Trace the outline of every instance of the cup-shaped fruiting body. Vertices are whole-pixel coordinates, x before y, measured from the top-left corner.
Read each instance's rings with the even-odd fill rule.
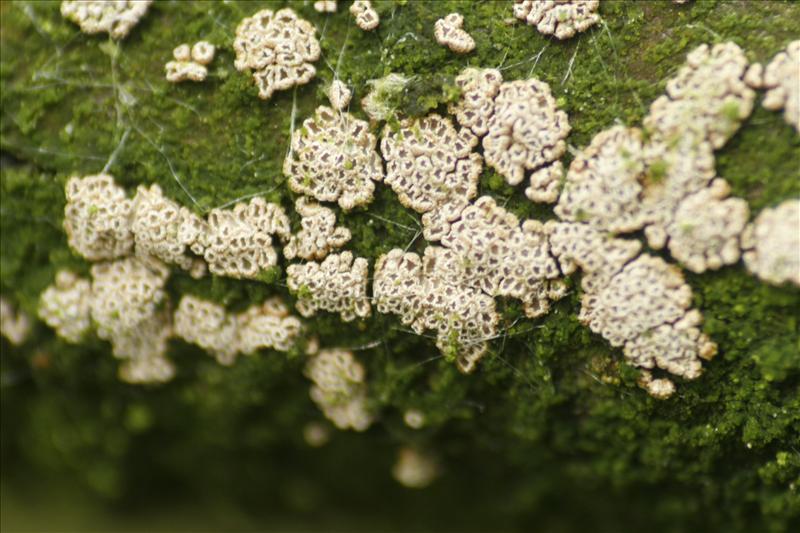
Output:
[[[712,182],[711,186],[687,197],[682,201],[675,212],[674,218],[666,228],[669,238],[668,245],[671,255],[691,272],[701,273],[709,269],[719,269],[724,265],[735,264],[740,259],[740,238],[749,217],[749,207],[745,200],[738,198],[727,198],[731,188],[724,179],[718,178]]]
[[[449,231],[442,239],[442,245],[452,251],[458,259],[455,265],[457,276],[468,286],[478,287],[490,296],[505,296],[521,299],[527,316],[533,318],[547,313],[551,299],[557,299],[564,295],[564,286],[556,279],[561,275],[556,262],[550,254],[548,240],[542,222],[527,219],[521,226],[517,217],[500,206],[491,197],[483,196],[462,211],[460,219],[452,224]]]
[[[784,119],[800,133],[800,40],[794,40],[785,49],[776,55],[764,70],[761,85],[768,90],[762,104],[766,109],[775,110],[784,109]]]
[[[744,261],[749,271],[765,281],[777,285],[789,282],[800,287],[800,199],[791,199],[783,202],[776,207],[763,209],[753,223],[748,225],[742,237],[742,246],[745,250]]]
[[[434,27],[434,34],[436,41],[440,44],[448,47],[452,51],[459,54],[463,54],[471,52],[475,47],[475,40],[463,29],[463,16],[458,13],[451,13],[445,17],[436,21]]]
[[[209,353],[222,365],[231,365],[235,360],[238,350],[238,327],[236,316],[228,314],[224,307],[191,295],[184,295],[181,300],[174,314],[174,323],[175,335],[189,343],[195,344]]]
[[[283,171],[288,177],[289,187],[295,192],[312,196],[320,201],[337,202],[342,209],[350,210],[358,206],[369,204],[373,200],[374,182],[383,180],[383,168],[381,159],[375,148],[376,138],[369,130],[367,122],[356,119],[350,114],[337,111],[325,106],[320,106],[312,117],[305,120],[302,127],[296,130],[292,138],[291,149],[284,160]]]
[[[547,83],[534,79],[503,82],[494,100],[494,111],[488,123],[488,133],[483,139],[484,156],[488,165],[496,169],[510,185],[516,185],[523,181],[526,170],[536,170],[557,160],[562,156],[566,149],[565,139],[569,133],[570,129],[566,113],[558,108]]]
[[[91,328],[91,285],[89,281],[79,277],[70,271],[62,270],[57,273],[54,284],[47,287],[40,296],[38,311],[39,317],[61,337],[71,343],[77,343],[81,341]]]
[[[316,68],[311,64],[319,59],[321,51],[319,43],[315,36],[315,27],[307,21],[298,17],[292,9],[286,8],[276,12],[266,9],[260,11],[242,20],[237,28],[234,48],[236,55],[235,66],[238,71],[250,70],[258,88],[260,98],[269,99],[275,91],[288,89],[294,86],[308,83],[316,74]]]
[[[392,469],[392,475],[397,482],[407,488],[420,489],[427,487],[435,480],[439,473],[439,467],[437,462],[433,456],[429,454],[413,448],[403,447],[399,451],[397,460]]]
[[[351,6],[349,12],[355,17],[357,26],[365,31],[371,31],[378,27],[380,20],[378,13],[373,8],[369,0],[355,0]]]
[[[208,71],[206,66],[213,60],[215,53],[215,46],[206,41],[199,41],[190,48],[188,44],[182,44],[175,48],[173,52],[174,61],[168,62],[165,66],[167,80],[173,83],[181,82],[186,80],[197,81],[204,81],[207,76]]]
[[[449,105],[448,109],[450,113],[454,115],[458,123],[463,127],[471,129],[473,133],[480,137],[488,132],[490,118],[494,113],[494,101],[503,82],[502,74],[496,69],[481,69],[470,67],[460,73],[455,80],[461,91],[461,95],[458,101]]]
[[[428,246],[422,259],[417,254],[395,249],[380,257],[376,264],[373,292],[376,305],[379,312],[399,315],[402,323],[409,326],[420,335],[427,330],[434,330],[437,334],[436,346],[446,357],[454,359],[459,370],[466,373],[473,371],[478,361],[487,351],[487,342],[496,335],[499,319],[493,298],[481,292],[479,288],[466,284],[461,276],[458,257],[451,251],[440,247]]]
[[[337,79],[333,81],[328,90],[328,97],[332,107],[337,111],[341,111],[348,107],[352,96],[351,90],[341,81]]]
[[[161,189],[156,183],[149,188],[140,185],[133,200],[132,230],[135,241],[135,254],[144,260],[148,257],[155,257],[166,263],[175,264],[199,278],[205,271],[205,264],[202,259],[189,255],[189,249],[198,247],[201,234],[205,229],[205,222],[186,208],[163,196]]]
[[[451,121],[436,114],[432,114],[420,119],[407,119],[400,122],[399,128],[385,127],[381,143],[381,151],[387,162],[386,182],[398,196],[402,205],[423,214],[422,220],[425,238],[430,241],[440,239],[448,231],[450,223],[457,218],[460,212],[477,193],[477,186],[482,167],[481,157],[471,151],[479,140],[469,129],[463,128],[457,132]]]
[[[106,32],[114,39],[123,39],[145,14],[153,0],[64,0],[61,5],[61,15],[79,25],[82,32],[91,34]]]
[[[236,322],[238,326],[238,333],[237,346],[238,350],[246,355],[254,354],[258,349],[269,348],[279,351],[286,352],[294,345],[301,332],[302,324],[298,318],[289,314],[289,309],[280,298],[275,297],[267,300],[262,305],[254,305],[236,316]]]
[[[305,368],[305,373],[314,383],[310,391],[310,396],[328,418],[340,429],[366,430],[374,419],[367,409],[366,398],[365,371],[363,367],[348,350],[334,348],[320,350],[318,354],[311,358]]]
[[[127,199],[125,190],[117,185],[111,175],[102,174],[83,177],[71,177],[65,187],[66,198],[65,215],[63,224],[70,247],[85,258],[91,261],[112,259],[128,255],[133,249],[134,239],[131,230],[132,201]]]
[[[322,13],[335,13],[338,7],[337,4],[337,0],[316,0],[314,3],[314,7],[315,11]]]
[[[22,311],[15,312],[12,305],[4,298],[0,296],[0,332],[11,344],[16,346],[22,344],[27,340],[31,327],[31,323],[29,317]]]
[[[530,25],[535,26],[540,33],[554,36],[559,39],[567,39],[599,22],[600,18],[597,12],[599,5],[599,0],[515,0],[516,2],[513,7],[514,16]]]
[[[290,225],[288,217],[280,205],[266,202],[263,198],[254,198],[248,203],[237,203],[232,210],[214,209],[209,213],[207,221],[208,229],[206,234],[200,237],[204,257],[212,274],[242,279],[254,279],[263,271],[277,265],[277,253],[272,246],[272,235],[276,234],[285,240],[290,237]]]
[[[370,302],[366,293],[368,277],[368,261],[363,258],[354,258],[352,252],[347,251],[337,254],[330,254],[322,263],[312,262],[301,264],[292,264],[287,267],[287,285],[297,298],[296,308],[303,317],[313,316],[320,309],[340,314],[341,319],[346,322],[352,321],[357,317],[364,318],[369,316],[371,312]]]
[[[705,44],[699,46],[687,55],[687,60],[674,77],[667,81],[665,94],[654,100],[643,123],[652,138],[671,144],[682,138],[690,137],[696,142],[707,140],[716,150],[724,145],[740,127],[741,123],[752,111],[755,93],[744,81],[748,66],[748,61],[743,51],[733,42],[715,44],[712,48]]]
[[[336,227],[336,216],[334,211],[319,204],[302,197],[295,202],[295,209],[301,216],[301,224],[302,228],[297,234],[293,234],[283,250],[286,259],[293,259],[297,257],[308,260],[321,260],[333,249],[341,247],[352,238],[350,230],[344,227]]]

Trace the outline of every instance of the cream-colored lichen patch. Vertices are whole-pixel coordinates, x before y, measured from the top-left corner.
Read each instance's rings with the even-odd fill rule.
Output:
[[[347,108],[350,103],[352,95],[352,92],[345,83],[337,79],[332,82],[328,90],[328,97],[332,107],[337,111],[341,111]]]
[[[319,59],[321,50],[315,35],[315,27],[307,21],[298,17],[292,9],[287,8],[274,12],[268,9],[261,10],[250,17],[243,19],[237,28],[234,48],[236,55],[235,66],[238,71],[251,71],[259,92],[259,98],[269,99],[275,91],[288,89],[294,86],[308,83],[316,74],[316,70],[312,63]]]
[[[134,239],[131,231],[132,203],[126,196],[125,190],[116,184],[113,177],[107,174],[100,174],[81,178],[73,177],[68,180],[65,191],[67,201],[64,212],[64,227],[70,247],[88,260],[93,261],[112,259],[128,255],[133,249]]]
[[[284,162],[283,171],[288,177],[289,187],[295,192],[311,196],[320,201],[337,202],[342,209],[348,210],[372,202],[376,182],[383,179],[382,161],[375,148],[376,138],[369,130],[369,125],[364,121],[356,119],[351,115],[321,105],[312,117],[306,120],[293,134],[291,148]]]
[[[457,218],[460,212],[477,193],[477,186],[482,167],[481,157],[471,151],[479,139],[466,127],[457,132],[450,119],[434,114],[418,119],[402,120],[397,128],[385,126],[381,143],[381,151],[387,163],[386,182],[398,196],[402,205],[423,214],[422,220],[425,238],[430,241],[439,240],[448,231],[450,223]]]
[[[458,13],[451,13],[445,17],[437,20],[434,26],[434,35],[437,42],[442,45],[447,47],[452,51],[459,54],[463,54],[471,52],[475,47],[475,41],[463,28],[463,16]]]
[[[337,0],[316,0],[314,3],[314,7],[315,11],[322,13],[335,13],[338,7]]]
[[[526,315],[532,319],[549,311],[550,300],[560,298],[564,293],[564,285],[558,280],[560,273],[556,261],[550,254],[548,240],[542,222],[527,219],[521,226],[518,218],[501,207],[490,196],[483,196],[463,210],[459,219],[450,226],[450,231],[442,238],[441,245],[454,253],[457,259],[454,266],[456,275],[464,284],[481,289],[490,296],[503,296],[517,298],[522,301]]]
[[[0,335],[4,336],[11,344],[17,346],[22,344],[27,340],[31,327],[31,322],[29,316],[22,311],[15,311],[11,303],[3,297],[0,297]]]
[[[446,357],[454,359],[459,369],[464,372],[471,372],[480,358],[486,353],[488,346],[487,342],[496,335],[499,317],[495,309],[494,299],[467,283],[460,276],[459,259],[454,253],[444,248],[428,246],[422,259],[417,254],[395,249],[377,259],[373,291],[376,307],[379,312],[399,315],[402,323],[421,335],[427,330],[436,330],[436,345]]]
[[[54,284],[47,287],[40,296],[38,311],[38,315],[45,323],[56,331],[57,335],[71,343],[79,343],[91,329],[91,285],[89,280],[81,278],[69,270],[62,270],[57,273]]]
[[[351,231],[344,227],[336,226],[336,216],[334,211],[319,204],[301,197],[295,203],[295,211],[301,215],[301,223],[302,229],[297,233],[292,235],[289,241],[284,248],[284,255],[288,260],[297,257],[308,260],[321,260],[333,249],[341,247],[351,239]]]
[[[152,0],[64,0],[61,4],[61,15],[79,25],[84,33],[92,34],[104,32],[109,34],[114,39],[123,39],[147,12]]]
[[[372,6],[370,0],[355,0],[349,10],[352,16],[354,16],[358,27],[365,31],[371,31],[378,27],[380,22],[380,18],[377,12]]]
[[[184,295],[181,300],[174,314],[174,323],[175,335],[189,343],[195,344],[209,353],[222,365],[232,365],[237,355],[238,326],[235,315],[228,314],[223,306],[189,295]]]
[[[749,271],[765,281],[776,285],[788,282],[800,286],[800,198],[785,201],[773,208],[766,208],[760,213],[753,223],[749,224],[742,236],[742,246],[745,250],[744,261]]]
[[[800,40],[794,40],[786,48],[775,56],[765,69],[762,80],[762,86],[768,90],[762,104],[766,108],[772,110],[784,109],[784,119],[800,133]]]
[[[484,156],[488,165],[496,169],[511,186],[523,182],[526,171],[538,169],[552,163],[562,156],[566,149],[565,139],[569,133],[570,127],[566,113],[558,108],[547,83],[534,79],[529,79],[503,83],[494,99],[494,111],[488,123],[488,133],[483,139]]]
[[[434,457],[430,454],[414,448],[404,447],[399,450],[397,459],[392,469],[392,475],[397,482],[407,488],[420,489],[424,488],[431,484],[439,474],[439,467],[437,462]]]
[[[214,209],[209,213],[207,221],[207,232],[200,236],[200,245],[196,248],[201,250],[212,274],[240,279],[254,279],[262,272],[276,265],[278,256],[272,245],[272,236],[277,235],[284,240],[290,237],[290,225],[288,217],[280,205],[266,202],[263,198],[252,198],[249,203],[238,203],[231,209]]]
[[[180,45],[173,50],[173,54],[174,60],[169,62],[165,65],[166,77],[168,82],[176,83],[188,80],[199,82],[204,81],[208,73],[207,66],[213,60],[215,53],[215,46],[206,41],[199,41],[190,48],[188,44],[184,44]]]
[[[261,304],[251,306],[243,312],[235,316],[238,329],[237,349],[246,355],[250,355],[263,348],[272,349],[283,352],[288,352],[296,342],[303,326],[299,318],[290,314],[289,309],[279,297],[272,297]]]
[[[502,74],[496,69],[480,69],[472,67],[468,67],[459,74],[455,80],[461,91],[459,99],[454,103],[449,104],[448,110],[462,127],[470,128],[474,134],[481,137],[488,132],[490,118],[494,113],[494,101],[503,82]]]
[[[559,39],[567,39],[599,22],[600,18],[597,12],[599,5],[599,0],[515,0],[513,7],[514,16],[529,25],[535,26],[540,33],[547,35],[553,35]]]
[[[311,358],[305,368],[305,373],[314,383],[310,390],[310,396],[329,420],[340,429],[353,429],[357,431],[364,431],[372,424],[373,418],[367,409],[366,398],[365,372],[363,367],[348,350],[334,348],[320,350],[318,354]]]
[[[290,264],[287,268],[287,285],[297,298],[296,308],[303,317],[313,316],[319,309],[339,314],[344,322],[353,321],[356,317],[363,318],[368,317],[371,312],[370,300],[367,295],[368,261],[362,257],[354,258],[352,252],[346,251],[338,254],[330,254],[322,263],[310,262],[303,264]]]

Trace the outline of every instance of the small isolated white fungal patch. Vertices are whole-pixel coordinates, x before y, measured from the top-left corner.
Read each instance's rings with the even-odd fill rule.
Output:
[[[246,355],[250,355],[263,348],[286,352],[294,345],[302,329],[302,322],[296,317],[291,315],[287,306],[279,297],[267,299],[262,305],[254,305],[236,316],[236,321],[239,329],[238,334],[237,349]]]
[[[314,3],[314,8],[317,12],[324,13],[335,13],[338,7],[337,4],[337,0],[316,0]]]
[[[457,278],[469,286],[478,287],[490,296],[503,296],[517,298],[522,301],[526,315],[532,319],[549,311],[550,300],[560,298],[564,293],[564,285],[557,279],[560,275],[556,260],[550,255],[547,235],[541,222],[527,219],[521,226],[517,217],[496,204],[495,200],[488,196],[483,196],[462,211],[460,219],[452,224],[449,231],[442,239],[442,245],[454,253],[457,259],[454,266]]]
[[[113,354],[118,358],[126,360],[119,370],[120,379],[135,383],[168,381],[174,374],[174,366],[166,359],[167,341],[172,334],[171,312],[164,304],[166,296],[164,286],[170,271],[154,259],[146,264],[134,257],[92,265],[91,316],[97,328],[98,337],[111,341]]]
[[[514,16],[532,26],[536,26],[539,32],[548,35],[553,35],[559,39],[567,39],[599,22],[600,18],[596,12],[599,6],[599,0],[516,0],[513,8]]]
[[[448,231],[450,223],[457,218],[460,212],[477,193],[477,186],[482,167],[481,157],[471,151],[479,140],[469,129],[463,128],[457,132],[451,121],[436,114],[432,114],[420,119],[407,119],[400,122],[399,128],[394,129],[387,125],[384,129],[381,144],[381,151],[387,162],[386,184],[390,185],[403,205],[423,214],[422,219],[425,239],[432,241],[438,240]]]
[[[766,109],[773,110],[784,109],[784,119],[800,133],[800,39],[790,43],[785,50],[777,54],[767,66],[763,75],[762,86],[768,89],[762,104]]]
[[[776,285],[788,282],[800,286],[800,199],[791,199],[783,202],[776,207],[763,209],[753,223],[748,225],[742,237],[742,246],[745,250],[744,261],[749,271],[765,281]]]
[[[376,29],[380,22],[379,14],[373,9],[370,0],[355,0],[351,6],[349,12],[355,17],[357,26],[365,31],[370,31]]]
[[[106,32],[114,39],[123,39],[146,13],[153,0],[64,0],[61,5],[61,15],[79,25],[84,33],[92,34]]]
[[[310,390],[311,398],[323,412],[326,418],[330,419],[338,429],[353,429],[357,431],[365,431],[374,420],[366,408],[366,396],[365,373],[362,365],[356,360],[351,352],[343,349],[334,348],[321,350],[318,354],[310,359],[305,369],[306,376],[314,382]]]
[[[193,277],[202,277],[206,269],[204,261],[189,254],[188,249],[200,249],[199,241],[206,226],[204,221],[186,208],[163,196],[160,186],[154,184],[149,187],[139,186],[133,201],[131,229],[135,239],[135,254],[144,261],[149,257],[155,257],[166,263],[175,264],[191,273]]]
[[[321,106],[316,109],[314,117],[305,120],[302,127],[297,129],[292,136],[291,149],[284,160],[283,171],[288,178],[289,187],[295,192],[312,196],[320,201],[337,202],[342,209],[350,210],[358,206],[369,204],[373,200],[374,182],[383,180],[383,168],[381,158],[375,149],[376,137],[370,132],[367,122],[356,119],[348,113],[339,112],[325,106]]]
[[[488,165],[496,169],[511,186],[521,183],[525,177],[525,170],[536,170],[555,161],[562,156],[566,149],[565,139],[570,131],[567,114],[563,111],[558,110],[548,84],[535,79],[504,82],[494,100],[494,111],[488,123],[488,133],[483,139],[484,156]]]
[[[638,382],[639,386],[645,389],[652,396],[657,399],[666,399],[672,396],[676,389],[674,383],[668,379],[662,378],[653,379],[651,371],[646,370],[642,370]]]
[[[405,424],[409,427],[413,429],[421,429],[426,423],[426,418],[423,412],[416,409],[409,409],[404,412],[403,416],[403,420]]]
[[[297,257],[308,260],[319,260],[324,258],[332,249],[341,247],[351,239],[351,231],[343,226],[336,227],[336,216],[334,211],[319,204],[302,197],[295,202],[295,209],[301,216],[301,224],[302,228],[298,233],[293,235],[283,250],[286,259],[293,259]]]
[[[740,237],[749,217],[749,207],[745,200],[737,198],[727,198],[731,188],[724,179],[716,178],[709,187],[687,197],[682,201],[675,212],[674,218],[666,228],[669,239],[668,245],[671,255],[691,272],[701,273],[708,269],[717,269],[723,266],[736,263],[740,257]]]
[[[456,77],[455,82],[461,90],[461,95],[458,101],[449,105],[448,111],[454,115],[458,123],[463,127],[470,128],[474,134],[481,137],[488,132],[490,118],[494,113],[494,100],[498,93],[503,80],[501,73],[496,69],[481,69],[470,67],[464,70]]]
[[[404,447],[399,450],[398,457],[392,469],[392,475],[397,482],[407,488],[420,489],[427,487],[435,480],[439,473],[438,463],[432,455],[413,448]]]
[[[328,426],[322,423],[316,422],[308,422],[303,429],[303,437],[306,443],[307,444],[312,447],[317,448],[321,447],[327,444],[330,439],[330,430]]]
[[[755,93],[744,81],[748,66],[747,58],[742,50],[733,42],[715,44],[712,48],[705,44],[701,45],[688,54],[686,63],[680,68],[676,76],[667,81],[666,94],[655,99],[643,123],[653,139],[661,140],[670,145],[683,138],[691,137],[694,142],[709,141],[715,150],[724,145],[740,127],[741,123],[752,111]]]
[[[71,343],[79,343],[91,329],[91,285],[89,281],[80,277],[68,270],[62,270],[57,273],[54,284],[47,287],[40,296],[38,310],[39,317],[49,326],[55,330],[58,336]]]
[[[412,79],[396,73],[391,73],[381,78],[375,79],[367,81],[370,90],[361,102],[362,109],[369,117],[372,121],[381,121],[389,119],[395,115],[398,98]]]
[[[475,47],[475,41],[463,28],[463,16],[458,13],[451,13],[445,17],[436,21],[434,27],[434,35],[437,42],[442,45],[446,46],[452,51],[459,54],[463,54],[471,52]]]
[[[70,247],[89,261],[95,261],[118,258],[130,254],[133,248],[134,240],[131,230],[132,201],[127,199],[125,190],[117,185],[111,175],[101,174],[81,178],[73,177],[67,182],[65,191],[66,195],[65,217],[63,224]]]
[[[215,46],[205,41],[199,41],[190,48],[188,44],[184,44],[180,45],[173,50],[174,61],[168,62],[165,66],[166,74],[166,78],[169,82],[176,83],[188,80],[199,82],[204,81],[207,76],[207,65],[213,60],[215,53]]]
[[[459,260],[454,253],[444,248],[428,246],[422,259],[416,253],[406,253],[399,249],[395,249],[377,259],[373,287],[374,298],[378,312],[399,315],[403,324],[409,326],[418,334],[422,334],[427,330],[435,330],[437,334],[436,346],[447,357],[455,360],[460,371],[467,373],[473,371],[477,362],[487,351],[487,341],[496,335],[499,316],[496,311],[494,299],[464,282],[458,264]]]
[[[236,317],[227,313],[224,307],[191,295],[184,295],[181,300],[174,314],[174,323],[175,335],[189,343],[195,344],[209,353],[222,365],[231,365],[235,360],[238,350],[237,344],[238,328]]]
[[[320,309],[340,314],[341,319],[346,322],[352,321],[357,317],[364,318],[369,316],[371,312],[370,302],[366,292],[368,277],[368,261],[363,258],[353,258],[352,252],[347,251],[337,254],[331,254],[322,263],[310,262],[303,264],[292,264],[287,267],[287,284],[289,289],[297,295],[296,309],[305,317],[313,316]]]
[[[315,27],[307,21],[299,18],[293,10],[286,8],[274,13],[270,10],[264,9],[247,18],[243,19],[237,28],[234,48],[236,55],[235,66],[238,71],[251,70],[258,89],[260,98],[269,99],[275,91],[288,89],[294,86],[308,83],[316,74],[316,68],[311,64],[319,59],[321,51],[319,43],[315,36]]]
[[[334,80],[329,88],[328,93],[329,100],[333,108],[338,111],[341,111],[348,107],[352,94],[351,90],[341,80]]]
[[[31,323],[28,315],[21,311],[15,312],[12,305],[4,298],[0,296],[0,332],[11,344],[16,346],[24,343],[30,333]]]
[[[261,198],[254,198],[247,204],[238,202],[232,210],[214,209],[208,214],[207,233],[199,236],[200,244],[196,249],[201,249],[210,270],[213,274],[241,279],[254,279],[263,271],[276,265],[278,256],[272,245],[272,235],[278,235],[284,240],[290,237],[290,225],[288,217],[281,206],[267,202]]]

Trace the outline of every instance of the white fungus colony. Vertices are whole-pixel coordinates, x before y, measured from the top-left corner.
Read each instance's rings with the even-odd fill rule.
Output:
[[[370,316],[371,310],[370,302],[367,295],[368,263],[364,258],[354,258],[350,251],[328,255],[322,263],[310,262],[303,264],[292,264],[287,267],[287,287],[296,294],[297,300],[296,307],[302,316],[307,317],[315,315],[318,310],[322,310],[338,313],[343,321],[348,322],[358,317],[363,318]]]
[[[781,284],[788,281],[800,287],[800,199],[786,200],[774,208],[764,209],[752,223],[748,225],[742,237],[742,246],[745,250],[744,261],[748,269],[760,278],[772,284]]]
[[[442,45],[446,46],[452,51],[459,54],[463,54],[471,52],[475,47],[475,40],[463,29],[463,16],[458,13],[451,13],[445,17],[436,21],[434,27],[434,35],[437,42]]]
[[[350,13],[355,17],[357,26],[365,31],[371,31],[378,27],[380,20],[378,13],[373,8],[369,0],[355,0],[350,8]]]
[[[344,227],[335,227],[336,217],[334,211],[319,204],[302,197],[295,202],[295,211],[302,216],[301,221],[302,229],[297,233],[292,235],[289,241],[283,249],[284,255],[288,260],[297,257],[308,260],[323,259],[332,249],[341,247],[352,238],[350,230]]]
[[[319,59],[321,51],[319,43],[315,36],[315,27],[307,21],[299,18],[293,10],[286,8],[276,12],[266,9],[260,11],[242,20],[237,28],[234,48],[236,55],[235,66],[238,71],[250,70],[258,88],[260,98],[269,99],[275,91],[288,89],[294,86],[308,83],[316,74],[316,68],[311,64]]]
[[[92,34],[104,32],[109,34],[114,39],[123,39],[146,13],[153,0],[64,0],[61,5],[61,15],[79,25],[84,33]]]
[[[38,310],[39,317],[61,337],[71,343],[77,343],[81,341],[91,328],[91,283],[87,280],[79,277],[70,271],[62,270],[57,273],[54,284],[47,287],[41,295]]]
[[[762,104],[766,109],[773,110],[784,109],[784,117],[787,123],[791,125],[800,133],[800,40],[795,40],[775,56],[765,69],[760,64],[754,64],[748,72],[747,82],[755,87],[768,89]]]
[[[425,488],[435,480],[439,473],[439,467],[437,462],[431,454],[414,448],[404,447],[399,450],[397,459],[392,469],[392,475],[396,481],[405,487],[417,489]]]
[[[364,432],[371,424],[374,419],[367,409],[366,400],[365,372],[362,365],[354,358],[352,352],[342,349],[324,349],[310,359],[305,369],[305,373],[314,383],[310,390],[310,396],[328,418],[340,429],[351,429]]]
[[[450,222],[456,219],[460,212],[477,193],[477,184],[482,168],[481,156],[471,151],[479,140],[468,128],[462,128],[458,133],[449,119],[433,114],[420,119],[407,119],[400,122],[398,129],[385,126],[381,143],[381,151],[387,163],[386,182],[398,196],[402,205],[423,214],[422,219],[425,238],[430,241],[438,240],[448,231]]]
[[[335,13],[338,7],[337,0],[316,0],[314,3],[314,7],[315,11],[322,13]]]
[[[599,6],[599,0],[515,0],[513,7],[514,16],[529,25],[535,26],[539,32],[548,35],[553,35],[559,39],[567,39],[599,22],[600,18],[596,12]]]
[[[372,202],[375,185],[373,181],[381,181],[383,177],[382,161],[375,149],[376,139],[366,122],[356,119],[352,115],[321,105],[312,117],[304,121],[303,126],[293,133],[291,149],[284,162],[283,171],[289,177],[288,184],[293,191],[311,196],[320,201],[337,202],[342,209],[348,210]],[[336,102],[341,105],[343,100],[333,97]],[[335,96],[343,96],[338,88]]]
[[[205,41],[199,41],[190,48],[188,44],[181,44],[173,50],[173,54],[174,60],[169,62],[165,66],[166,78],[169,82],[176,83],[188,80],[199,82],[204,81],[208,74],[207,66],[213,60],[215,53],[215,46]]]
[[[28,316],[24,312],[20,311],[15,312],[11,303],[4,298],[0,296],[0,333],[13,345],[20,345],[24,343],[30,332],[31,326],[31,322]]]

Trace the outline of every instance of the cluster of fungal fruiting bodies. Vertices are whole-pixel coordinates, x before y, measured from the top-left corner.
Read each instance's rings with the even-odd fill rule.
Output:
[[[800,133],[800,39],[790,42],[784,51],[779,52],[765,68],[759,64],[752,64],[744,80],[753,87],[768,89],[762,104],[766,109],[773,110],[784,109],[784,117],[787,123],[791,125]]]
[[[114,39],[123,39],[146,13],[153,0],[117,0],[113,1],[101,0],[64,0],[61,5],[61,15],[79,25],[84,33],[92,34],[104,32],[109,34]]]
[[[451,13],[445,17],[436,21],[434,28],[434,35],[437,42],[442,45],[446,46],[455,53],[462,54],[471,52],[475,47],[475,41],[467,32],[463,30],[463,16],[458,13]]]
[[[515,0],[513,7],[514,16],[529,25],[535,26],[539,32],[548,35],[553,35],[559,39],[567,39],[599,22],[600,18],[596,12],[599,6],[599,0]]]
[[[357,26],[365,31],[371,31],[377,28],[380,22],[380,18],[377,12],[372,6],[370,0],[355,0],[350,8],[350,12],[355,18]]]
[[[215,46],[205,41],[199,41],[191,47],[187,44],[181,44],[173,50],[173,54],[174,60],[169,62],[165,66],[166,74],[166,78],[169,82],[176,83],[188,80],[199,82],[204,81],[207,76],[207,66],[213,60],[215,53]]]
[[[250,70],[258,88],[258,96],[263,99],[269,99],[275,91],[288,89],[294,86],[308,83],[316,74],[316,70],[312,63],[318,60],[321,52],[320,46],[315,36],[315,27],[307,21],[299,18],[293,10],[286,8],[276,12],[266,9],[260,11],[242,20],[237,28],[234,48],[236,55],[235,66],[238,71]]]
[[[301,216],[301,223],[302,229],[297,233],[293,235],[283,249],[284,255],[288,260],[297,257],[308,260],[323,259],[331,249],[339,248],[351,239],[351,231],[343,226],[335,227],[336,217],[334,211],[319,204],[302,197],[295,202],[295,209]]]
[[[310,391],[311,398],[331,421],[340,429],[352,428],[357,431],[364,431],[372,424],[373,418],[367,407],[365,372],[362,365],[354,358],[352,352],[342,349],[323,349],[311,357],[305,369],[305,373],[314,383]]]

